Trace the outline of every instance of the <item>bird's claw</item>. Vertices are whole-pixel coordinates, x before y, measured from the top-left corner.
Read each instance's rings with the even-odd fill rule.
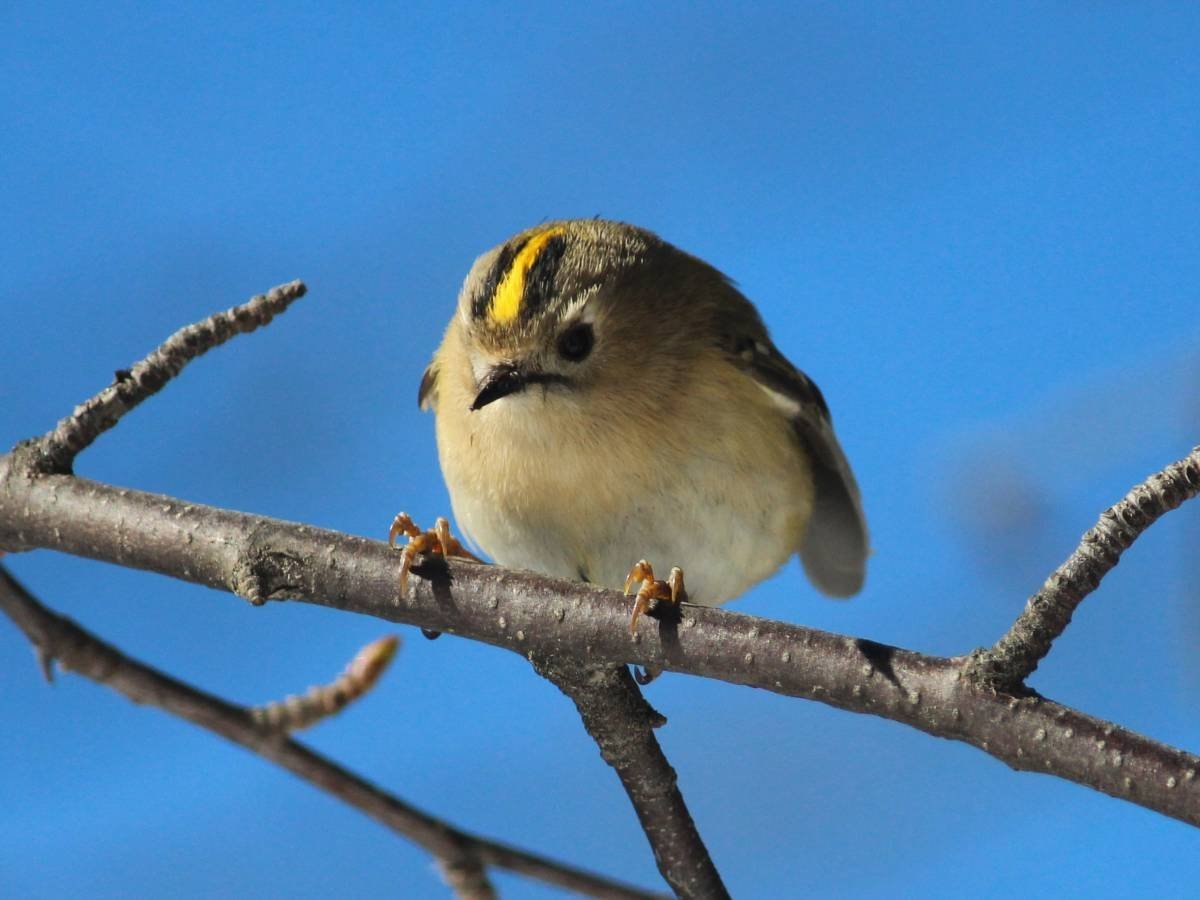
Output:
[[[448,520],[444,517],[437,517],[433,529],[421,530],[407,513],[401,512],[394,519],[389,529],[388,540],[389,546],[396,547],[397,538],[402,534],[407,537],[407,542],[401,549],[401,562],[399,584],[402,596],[406,591],[409,573],[416,557],[422,554],[433,554],[445,557],[456,557],[478,562],[478,557],[466,550],[451,532]]]
[[[666,581],[656,579],[651,564],[643,559],[634,565],[626,579],[624,593],[628,596],[634,583],[641,583],[636,595],[630,622],[630,634],[636,634],[638,619],[656,607],[659,601],[668,601],[676,608],[686,593],[682,569],[673,566]]]

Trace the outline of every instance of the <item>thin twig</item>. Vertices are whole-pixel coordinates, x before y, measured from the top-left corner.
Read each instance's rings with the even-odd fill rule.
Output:
[[[660,873],[680,898],[725,898],[729,895],[688,810],[677,784],[677,775],[664,754],[653,730],[666,720],[648,705],[626,666],[598,666],[583,664],[568,656],[544,657],[530,656],[536,671],[554,684],[574,702],[588,732],[599,747],[602,758],[616,771],[650,842]]]
[[[943,658],[718,609],[686,607],[681,623],[644,627],[630,637],[628,601],[618,592],[491,566],[422,557],[403,597],[397,593],[399,554],[377,541],[64,476],[31,477],[18,456],[0,457],[0,549],[19,550],[41,547],[163,574],[237,594],[275,600],[294,599],[480,640],[527,656],[585,655],[590,663],[629,663],[747,685],[898,721],[933,735],[966,742],[1018,769],[1052,774],[1200,826],[1200,758],[1034,695],[1010,696],[978,684],[963,674],[967,657]]]
[[[660,896],[462,831],[412,806],[273,729],[258,724],[249,709],[226,702],[134,660],[66,618],[47,610],[0,564],[0,608],[23,631],[41,656],[59,661],[60,666],[111,687],[137,703],[152,705],[197,724],[274,762],[356,808],[435,855],[463,886],[474,886],[470,897],[486,897],[484,867],[499,867],[593,897],[653,899]]]
[[[101,434],[115,426],[123,415],[157,392],[189,362],[240,333],[250,332],[268,323],[306,293],[307,287],[299,280],[277,287],[242,304],[185,327],[174,333],[148,356],[128,370],[118,371],[113,383],[77,407],[71,415],[61,420],[54,430],[35,442],[36,468],[42,472],[66,473],[71,471],[75,457]]]
[[[291,731],[305,729],[339,712],[351,703],[363,697],[373,688],[394,657],[399,644],[399,636],[391,635],[374,641],[359,651],[341,675],[331,683],[312,687],[304,695],[291,695],[282,700],[250,708],[249,712],[257,723],[272,730]]]
[[[1081,601],[1098,587],[1102,578],[1117,565],[1123,552],[1160,517],[1200,493],[1200,447],[1195,447],[1189,455],[1154,474],[1130,490],[1122,500],[1102,513],[1096,525],[1084,534],[1078,547],[1049,577],[1040,590],[1029,599],[1024,610],[1006,634],[990,648],[974,655],[968,670],[970,676],[996,689],[1015,691],[1035,669],[1067,626]]]

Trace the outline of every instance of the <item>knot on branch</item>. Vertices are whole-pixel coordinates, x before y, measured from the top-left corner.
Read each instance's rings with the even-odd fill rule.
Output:
[[[438,869],[445,883],[452,891],[457,900],[494,900],[498,895],[487,876],[485,868],[481,862],[475,855],[464,852],[461,856],[453,858],[442,857],[437,860]]]
[[[9,462],[6,474],[28,478],[57,473],[71,474],[69,461],[64,472],[58,460],[49,450],[44,440],[40,438],[31,438],[17,442],[8,457]]]
[[[253,547],[240,556],[233,569],[228,585],[231,592],[257,606],[265,604],[268,600],[292,597],[302,590],[307,581],[307,565],[302,558],[288,552],[264,547]]]

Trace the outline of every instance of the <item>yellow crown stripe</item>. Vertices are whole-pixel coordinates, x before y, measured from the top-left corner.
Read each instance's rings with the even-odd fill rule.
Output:
[[[489,306],[488,317],[494,323],[501,325],[511,323],[519,314],[524,295],[527,275],[547,243],[565,231],[563,227],[553,227],[539,233],[530,238],[514,259],[497,288]]]

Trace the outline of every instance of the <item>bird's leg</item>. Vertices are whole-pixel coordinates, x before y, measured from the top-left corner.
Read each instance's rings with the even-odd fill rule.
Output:
[[[628,595],[633,584],[640,583],[635,600],[630,622],[630,633],[636,635],[638,618],[656,607],[658,602],[665,600],[677,607],[682,597],[686,597],[682,570],[678,567],[673,567],[666,581],[656,579],[651,565],[647,560],[640,560],[631,570],[625,582],[624,593]]]
[[[435,554],[444,557],[456,557],[478,562],[483,562],[463,547],[461,543],[453,536],[447,518],[438,517],[433,529],[421,530],[407,513],[401,512],[394,519],[389,529],[388,540],[390,546],[395,548],[397,538],[402,534],[408,538],[401,551],[400,590],[402,595],[406,591],[408,576],[415,558],[418,554]]]

